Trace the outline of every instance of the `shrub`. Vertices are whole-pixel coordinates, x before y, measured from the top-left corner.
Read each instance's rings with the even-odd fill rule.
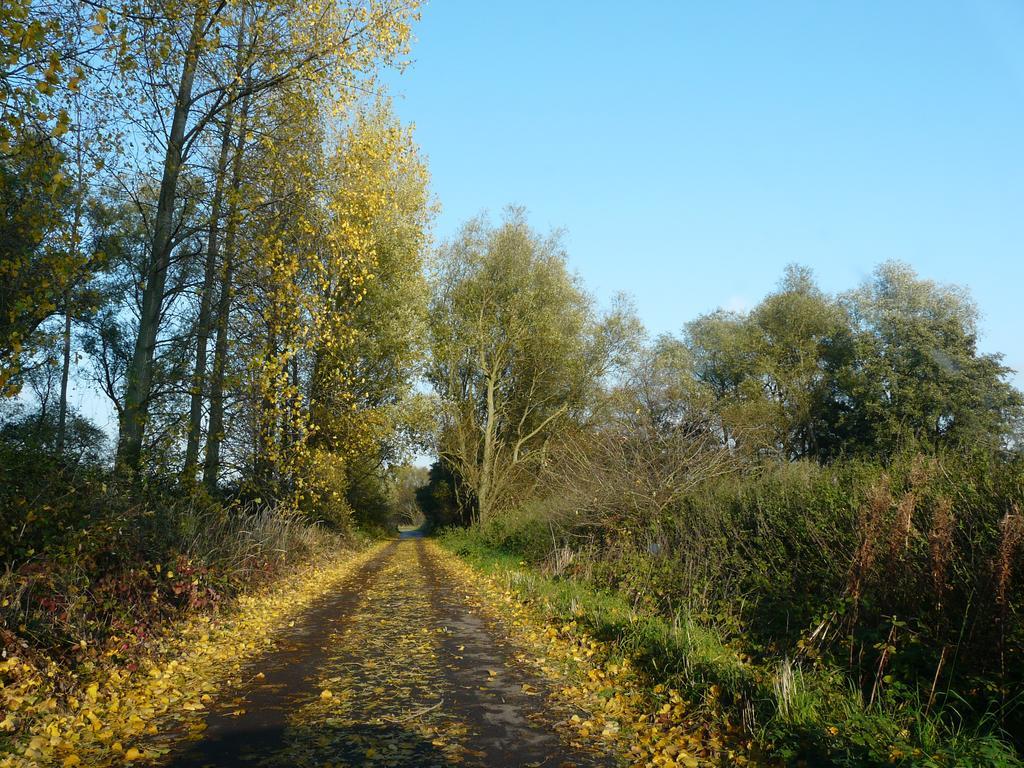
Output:
[[[856,737],[867,743],[871,729],[903,734],[914,711],[922,717],[917,736],[881,739],[880,743],[925,744],[931,733],[947,747],[968,732],[973,745],[986,733],[1024,733],[1024,517],[1024,459],[994,454],[942,456],[906,454],[884,465],[852,459],[824,466],[808,461],[757,465],[699,484],[666,509],[632,509],[618,516],[611,500],[572,496],[578,508],[566,509],[568,494],[556,489],[550,501],[533,501],[472,531],[484,545],[512,552],[555,576],[574,578],[623,595],[632,606],[685,627],[698,628],[749,655],[778,686],[758,695],[776,702],[758,715],[765,738],[807,757],[823,746],[821,735],[794,736],[814,719],[840,720],[839,711],[848,708],[873,713]],[[723,677],[720,669],[694,675],[693,658],[708,658],[675,639],[671,644],[646,642],[663,670],[683,668],[698,681]],[[851,763],[878,756],[850,745]]]
[[[553,539],[551,519],[543,501],[533,501],[516,508],[495,513],[484,520],[478,527],[480,537],[490,546],[515,553],[532,562],[539,563],[544,560],[557,544],[557,539]]]
[[[32,450],[21,444],[0,440],[0,501],[3,505],[3,527],[0,531],[3,571],[0,575],[0,647],[19,646],[18,653],[32,652],[55,655],[66,663],[75,663],[97,652],[123,653],[150,634],[158,624],[184,611],[213,610],[224,600],[294,564],[337,545],[337,537],[297,514],[250,502],[214,499],[199,487],[185,488],[174,481],[148,480],[131,485],[116,482],[105,466],[83,463],[72,464],[41,449]]]

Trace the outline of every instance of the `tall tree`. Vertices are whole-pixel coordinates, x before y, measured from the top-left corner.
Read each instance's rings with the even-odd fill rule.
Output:
[[[411,4],[384,0],[357,2],[280,0],[258,4],[247,0],[150,0],[142,10],[134,3],[123,3],[109,19],[110,48],[128,82],[122,97],[129,102],[146,97],[158,121],[144,127],[149,141],[159,149],[157,204],[152,214],[151,239],[134,353],[128,370],[118,454],[121,466],[138,469],[151,396],[154,358],[163,310],[164,290],[174,249],[189,232],[174,220],[180,203],[179,182],[183,170],[191,164],[202,138],[221,115],[245,98],[257,98],[296,82],[326,96],[351,95],[351,85],[371,74],[380,61],[391,61],[407,45],[410,21],[416,10]],[[235,44],[222,31],[244,22],[252,32],[238,36]],[[137,71],[143,73],[132,81],[126,76]]]
[[[823,456],[828,450],[832,428],[827,419],[836,412],[829,404],[842,394],[837,390],[843,369],[852,362],[853,349],[849,318],[841,306],[817,287],[809,269],[790,265],[776,292],[764,299],[751,313],[747,320],[754,359],[754,376],[760,387],[755,398],[765,405],[759,409],[767,429],[763,437],[765,445],[786,459]]]
[[[236,265],[238,258],[238,234],[242,216],[241,201],[245,149],[249,125],[250,99],[243,99],[240,106],[229,179],[227,181],[227,206],[222,258],[218,267],[218,288],[216,308],[212,321],[214,336],[214,356],[208,381],[209,407],[206,444],[203,468],[203,482],[210,491],[216,490],[221,470],[221,447],[224,435],[224,398],[228,359],[229,324],[234,290]],[[199,373],[198,355],[195,371]]]
[[[221,115],[218,128],[220,134],[213,173],[205,259],[195,331],[195,355],[190,392],[189,418],[182,476],[188,481],[193,481],[198,467],[203,415],[204,397],[207,390],[207,359],[209,342],[213,327],[214,293],[221,264],[222,212],[226,189],[236,190],[239,174],[234,172],[235,164],[228,165],[233,145],[240,161],[246,126],[241,127],[241,140],[235,144],[235,119],[239,104],[233,103]],[[248,32],[246,8],[242,6],[237,26],[234,69],[235,83],[247,90],[249,73],[242,68],[246,65],[244,50]],[[252,96],[247,92],[242,101],[243,110],[247,115]],[[229,216],[233,216],[233,206],[229,206]]]
[[[755,374],[755,359],[750,329],[745,315],[721,310],[697,318],[686,325],[684,337],[693,359],[693,371],[697,381],[715,398],[715,407],[720,419],[723,443],[745,449],[757,443],[755,426],[760,418],[760,414],[753,413],[750,404],[752,392],[757,397],[759,389]]]
[[[435,292],[430,314],[432,350],[429,378],[441,400],[443,427],[438,450],[472,492],[479,517],[485,520],[499,508],[506,493],[542,460],[549,437],[583,402],[602,364],[592,353],[598,333],[591,301],[566,268],[564,253],[556,237],[543,238],[529,227],[521,210],[510,209],[498,228],[479,218],[467,224],[456,239],[441,249],[434,278]]]
[[[329,167],[331,229],[345,235],[339,246],[348,259],[343,268],[362,263],[367,275],[349,289],[334,291],[332,319],[344,319],[356,333],[348,345],[318,348],[315,358],[312,397],[318,444],[344,445],[349,458],[372,453],[372,463],[401,461],[419,415],[412,382],[421,371],[426,341],[426,314],[430,291],[424,276],[424,253],[432,210],[428,203],[427,174],[409,130],[398,123],[386,103],[380,102],[363,108],[343,135]],[[345,285],[336,274],[330,281],[339,286]]]
[[[0,395],[10,396],[18,392],[17,375],[20,369],[23,349],[32,335],[57,309],[61,297],[77,270],[71,254],[58,241],[70,197],[69,186],[63,172],[65,158],[49,137],[42,135],[22,135],[7,157],[0,157],[0,332]]]
[[[842,297],[856,323],[857,363],[850,381],[849,396],[853,404],[851,435],[863,448],[888,453],[909,442],[933,449],[944,445],[1002,447],[1021,419],[1022,396],[1006,379],[1010,371],[1002,362],[1002,355],[980,353],[977,348],[977,307],[964,289],[918,278],[910,267],[896,262],[883,263],[860,288]]]

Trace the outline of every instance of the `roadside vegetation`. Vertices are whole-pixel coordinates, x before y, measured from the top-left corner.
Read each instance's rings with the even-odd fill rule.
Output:
[[[598,638],[610,640],[648,673],[650,685],[668,685],[699,706],[726,731],[745,733],[762,759],[841,765],[1018,765],[1024,721],[1024,626],[1021,621],[1024,556],[1024,462],[1018,450],[1022,396],[1009,385],[1000,358],[976,351],[976,309],[963,290],[926,281],[901,264],[885,263],[863,284],[840,296],[822,293],[807,270],[791,267],[775,291],[748,313],[717,312],[688,323],[679,337],[647,338],[625,304],[602,317],[547,241],[514,212],[497,227],[472,223],[447,251],[432,309],[434,382],[445,406],[439,460],[418,497],[445,544],[487,570],[509,575],[510,583],[554,616],[579,621]],[[486,325],[493,296],[502,296],[500,320]]]

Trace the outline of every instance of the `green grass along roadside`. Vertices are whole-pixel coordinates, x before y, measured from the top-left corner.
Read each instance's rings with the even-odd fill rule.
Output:
[[[913,697],[884,696],[868,707],[839,671],[802,665],[786,660],[754,662],[739,649],[723,642],[716,630],[681,615],[673,621],[637,610],[623,597],[578,581],[546,577],[515,553],[488,546],[472,529],[446,529],[435,533],[440,544],[481,571],[500,578],[549,620],[575,621],[641,670],[652,688],[659,683],[675,689],[712,719],[723,725],[742,726],[756,744],[752,756],[766,763],[818,766],[922,766],[940,768],[979,766],[1024,766],[1012,747],[982,725],[973,729],[958,724],[955,709],[925,714],[925,703]]]

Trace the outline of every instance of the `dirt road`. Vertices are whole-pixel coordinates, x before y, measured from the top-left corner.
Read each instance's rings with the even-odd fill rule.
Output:
[[[252,666],[240,696],[213,705],[200,739],[180,747],[163,763],[177,768],[251,766],[613,766],[615,760],[565,745],[555,730],[556,715],[547,710],[547,683],[515,661],[513,647],[499,621],[480,614],[466,600],[465,585],[453,580],[438,559],[446,556],[419,539],[392,542],[278,638],[275,649]]]

